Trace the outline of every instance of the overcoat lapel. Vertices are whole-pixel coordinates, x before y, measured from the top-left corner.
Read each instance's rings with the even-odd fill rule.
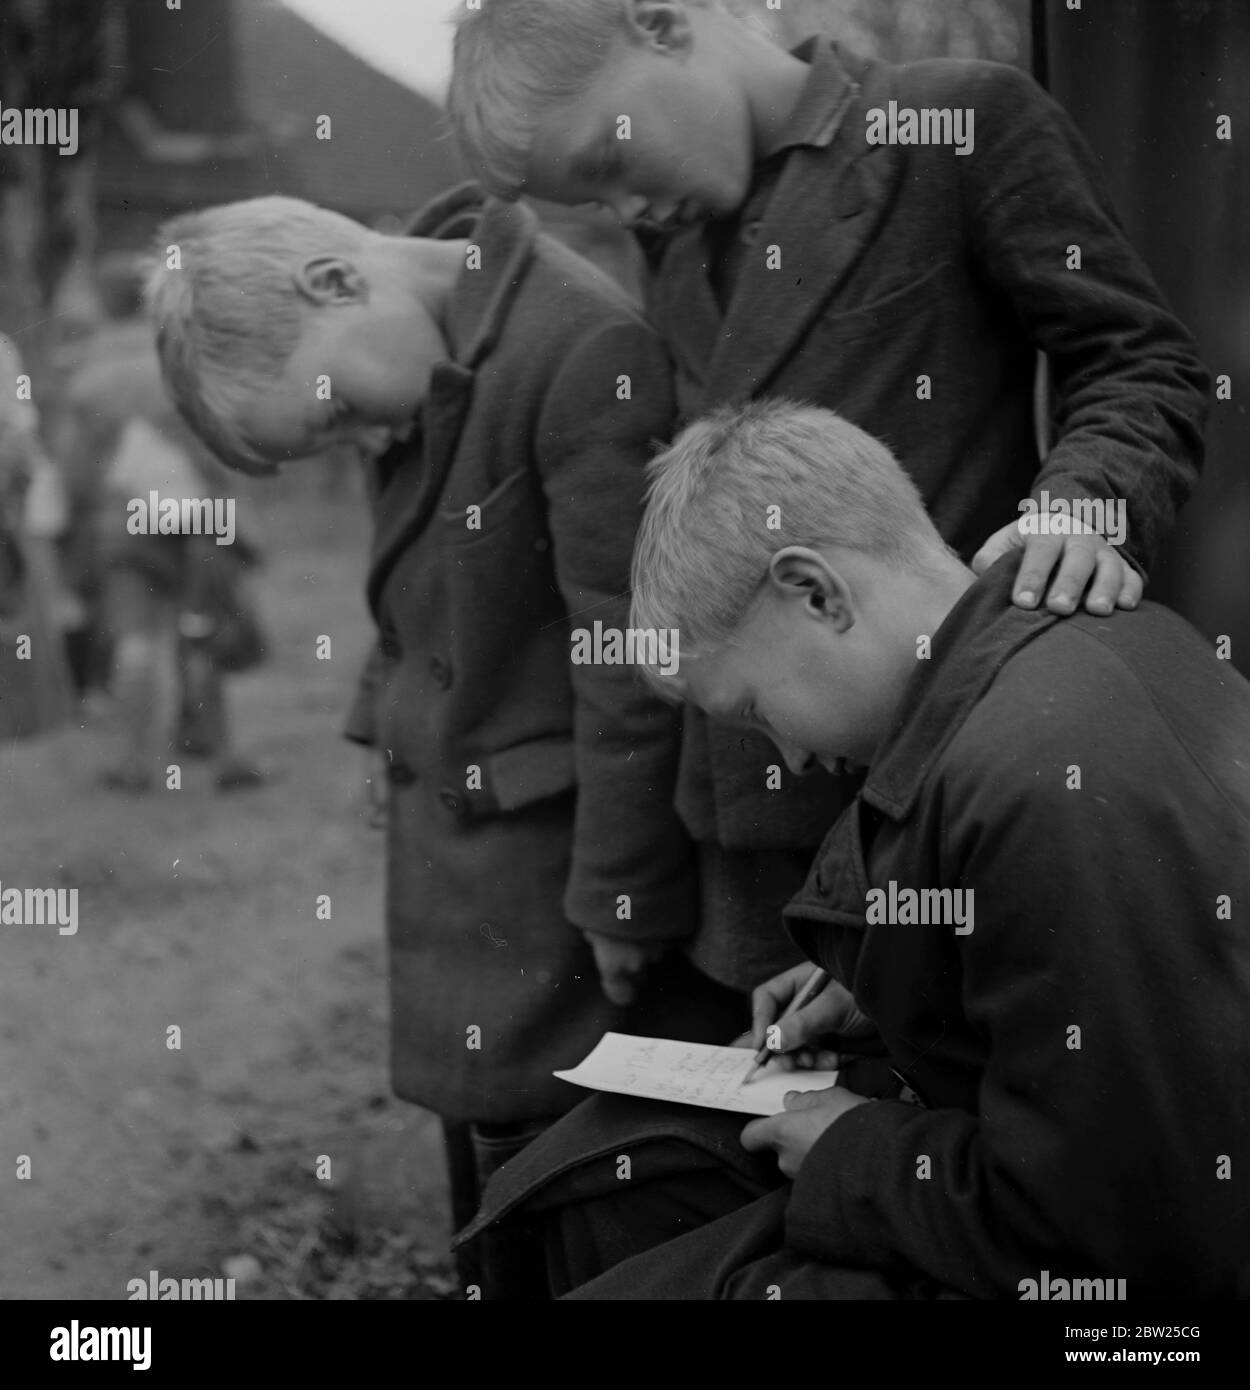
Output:
[[[472,401],[475,373],[450,360],[436,365],[421,415],[422,424],[410,442],[395,447],[404,453],[391,470],[389,481],[381,491],[376,503],[373,561],[368,583],[369,604],[376,611],[384,582],[403,551],[426,529],[443,493]]]
[[[754,256],[743,266],[706,379],[709,396],[718,403],[744,399],[765,390],[855,265],[876,232],[890,204],[901,164],[894,146],[868,146],[853,108],[831,149],[799,148],[788,160],[759,231]],[[780,268],[768,269],[768,247],[776,247]]]
[[[666,249],[648,299],[648,312],[661,331],[679,371],[693,381],[704,382],[709,361],[709,345],[716,342],[721,329],[722,315],[711,285],[709,256],[702,225],[678,231]]]
[[[398,445],[382,461],[380,472],[387,480],[377,498],[373,561],[367,587],[371,607],[376,611],[385,581],[403,551],[419,538],[435,514],[454,463],[473,398],[477,369],[498,341],[515,296],[531,262],[537,230],[537,218],[529,208],[490,201],[475,219],[462,206],[469,190],[454,190],[445,221],[435,228],[427,215],[415,224],[423,233],[468,238],[480,253],[480,269],[463,270],[453,292],[447,328],[450,359],[436,365],[421,413],[421,427],[410,442]]]

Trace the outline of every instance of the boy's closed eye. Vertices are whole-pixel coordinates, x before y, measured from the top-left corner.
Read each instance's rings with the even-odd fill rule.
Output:
[[[729,725],[767,732],[767,722],[760,716],[753,703],[747,702],[742,704],[727,705],[718,710],[709,709],[708,713],[718,721]]]
[[[337,440],[353,440],[362,429],[367,427],[368,423],[354,407],[340,400],[325,420],[324,431]]]

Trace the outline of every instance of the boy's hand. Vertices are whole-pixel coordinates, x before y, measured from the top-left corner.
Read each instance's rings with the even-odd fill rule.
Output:
[[[767,1045],[775,1055],[772,1064],[786,1070],[821,1068],[834,1069],[840,1064],[837,1055],[811,1046],[818,1039],[834,1032],[847,1036],[868,1036],[876,1029],[858,1007],[849,991],[831,979],[823,991],[794,1015],[774,1023],[808,979],[814,967],[807,962],[783,972],[756,988],[752,996],[752,1029],[749,1044],[757,1050]]]
[[[785,1110],[780,1114],[755,1120],[745,1127],[741,1136],[743,1147],[752,1152],[770,1148],[776,1153],[780,1170],[788,1178],[795,1178],[803,1161],[812,1147],[829,1126],[844,1114],[868,1100],[839,1085],[820,1090],[788,1093],[784,1098]]]
[[[629,1005],[636,1001],[641,979],[649,967],[660,960],[668,948],[668,942],[630,942],[586,932],[586,937],[592,949],[604,994],[610,1002],[619,1006]]]
[[[1017,520],[994,532],[972,559],[971,568],[979,576],[1012,548],[1024,548],[1025,554],[1013,589],[1013,602],[1026,609],[1036,609],[1039,595],[1044,594],[1048,611],[1061,616],[1071,615],[1080,605],[1083,594],[1086,611],[1105,617],[1116,608],[1135,609],[1143,592],[1143,577],[1097,532],[1078,529],[1063,533],[1023,533]],[[1076,521],[1068,520],[1068,526],[1077,527]]]

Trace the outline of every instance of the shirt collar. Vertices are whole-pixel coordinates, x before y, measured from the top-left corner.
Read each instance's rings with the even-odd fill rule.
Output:
[[[903,692],[893,725],[868,774],[860,796],[891,819],[899,822],[911,812],[927,775],[1005,664],[1017,652],[1059,621],[1081,624],[1081,615],[1061,619],[1045,610],[1024,610],[1013,604],[1011,594],[1022,555],[1018,552],[1002,557],[964,593],[933,636],[930,659],[919,661]]]
[[[826,39],[812,38],[792,51],[793,56],[809,64],[810,72],[797,104],[776,140],[763,154],[762,158],[770,158],[787,150],[803,146],[826,148],[834,139],[857,88],[856,84],[844,65],[836,44]]]

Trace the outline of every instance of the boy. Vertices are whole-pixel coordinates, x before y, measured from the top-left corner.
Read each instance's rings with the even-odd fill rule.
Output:
[[[612,1098],[590,1100],[543,1138],[490,1191],[482,1224],[536,1198],[554,1237],[556,1293],[583,1284],[579,1298],[828,1298],[1037,1297],[1042,1281],[1114,1280],[1112,1296],[1244,1297],[1250,1290],[1250,1203],[1234,1157],[1250,1139],[1244,1080],[1250,1061],[1250,938],[1233,905],[1250,895],[1250,686],[1177,616],[1151,603],[1112,619],[1024,610],[1008,602],[1020,560],[1009,554],[976,579],[942,541],[890,451],[842,419],[818,409],[759,402],[690,427],[658,463],[634,562],[634,624],[670,624],[682,633],[683,669],[663,684],[724,722],[764,731],[795,773],[844,758],[869,769],[862,791],[830,832],[785,919],[796,945],[834,977],[824,994],[768,1032],[811,969],[802,967],[756,990],[754,1043],[790,1053],[837,1035],[843,1075],[832,1089],[788,1097],[783,1114],[750,1122],[733,1145],[740,1118]],[[875,1084],[854,1057],[882,1052],[907,1093]],[[644,1182],[614,1182],[618,1154],[631,1154]],[[777,499],[788,521],[769,531],[763,501]],[[776,1154],[784,1184],[751,1157]]]
[[[104,787],[138,795],[152,792],[174,752],[210,760],[215,788],[225,793],[258,788],[266,781],[265,769],[236,751],[228,692],[228,674],[220,660],[222,631],[230,624],[260,634],[244,588],[246,570],[261,559],[247,500],[241,500],[239,521],[228,545],[218,545],[212,536],[131,534],[127,524],[127,499],[221,496],[227,476],[174,411],[164,387],[150,327],[142,316],[143,265],[137,260],[102,266],[101,291],[109,316],[78,349],[82,359],[69,375],[54,421],[54,446],[71,484],[81,587],[92,599],[96,588],[113,652],[111,679],[122,733],[118,758],[100,776]],[[258,664],[264,651],[258,642],[232,670]]]
[[[452,119],[470,162],[496,193],[601,202],[647,232],[653,248],[652,317],[676,362],[679,414],[685,422],[720,404],[769,395],[831,407],[892,446],[914,478],[941,534],[979,572],[1012,546],[1026,548],[1012,597],[1029,608],[1045,593],[1049,611],[1105,613],[1137,603],[1144,571],[1198,473],[1207,378],[1188,335],[1167,310],[1099,190],[1090,154],[1066,115],[1022,72],[989,62],[935,61],[900,67],[856,59],[821,40],[787,54],[729,15],[717,0],[492,0],[461,16],[450,100]],[[741,988],[793,958],[774,945],[776,913],[798,886],[819,836],[856,790],[852,778],[821,773],[793,786],[761,738],[689,715],[677,804],[700,848],[703,917],[693,959],[714,977]],[[1128,526],[1119,551],[1094,532],[1022,536],[1013,521],[1021,498],[1042,503],[1125,503]],[[1043,467],[1035,441],[1033,402],[1037,350],[1049,357],[1056,435]],[[899,122],[910,111],[951,144],[913,143],[926,127]]]
[[[65,523],[64,491],[60,474],[41,444],[39,415],[34,403],[17,393],[0,398],[0,738],[13,739],[41,735],[66,723],[73,709],[72,686],[62,640],[65,616],[72,603],[56,555],[55,540]],[[25,369],[18,348],[8,336],[0,332],[0,381],[20,383]],[[23,659],[19,659],[21,638],[28,644]]]
[[[393,1088],[444,1117],[457,1221],[476,1206],[478,1180],[574,1100],[550,1072],[574,1061],[609,1027],[682,1026],[624,1010],[643,964],[694,925],[688,850],[671,806],[677,739],[672,711],[646,692],[629,666],[572,664],[569,630],[594,622],[625,628],[629,561],[650,442],[669,428],[672,404],[666,360],[655,338],[606,278],[544,235],[528,209],[483,202],[473,188],[455,191],[419,216],[408,238],[377,235],[344,217],[295,200],[269,197],[179,218],[162,233],[183,268],[158,272],[152,296],[166,381],[193,428],[227,461],[256,472],[344,441],[379,460],[375,491],[377,525],[367,594],[382,635],[374,700],[354,732],[385,750],[389,765],[388,890]],[[705,989],[684,1021],[698,1034],[700,999],[709,1007],[711,1037],[732,1026]],[[656,989],[676,1002],[698,984],[676,968]],[[494,1293],[507,1278],[487,1260]]]

